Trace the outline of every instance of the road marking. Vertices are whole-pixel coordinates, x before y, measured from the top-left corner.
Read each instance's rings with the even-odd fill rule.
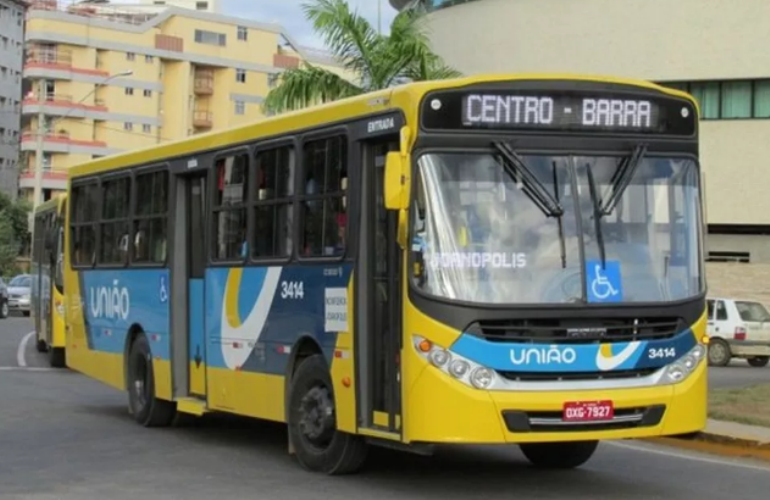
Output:
[[[722,460],[714,458],[703,457],[690,454],[679,453],[672,451],[667,451],[660,449],[656,449],[645,446],[641,446],[624,443],[612,442],[607,441],[606,444],[618,447],[676,458],[695,461],[723,466],[729,466],[765,472],[770,471],[770,466],[764,466],[747,464],[733,461]]]
[[[25,367],[17,366],[0,366],[0,372],[5,371],[33,372],[38,372],[61,371],[57,369],[50,367],[31,367],[23,366]]]
[[[26,347],[30,339],[37,333],[33,331],[26,334],[22,339],[19,345],[17,352],[17,363],[19,367],[27,367],[25,356],[26,351]]]

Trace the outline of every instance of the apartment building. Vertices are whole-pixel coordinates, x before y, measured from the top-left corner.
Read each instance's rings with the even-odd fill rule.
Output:
[[[22,75],[24,31],[24,19],[25,3],[20,0],[0,0],[0,190],[15,199],[17,190],[19,152],[18,145],[20,134],[20,118],[22,87],[21,79]]]
[[[212,12],[174,7],[147,9],[145,5],[125,5],[83,2],[66,6],[51,0],[36,0],[30,4],[27,17],[27,56],[24,67],[25,93],[22,108],[24,128],[21,139],[24,162],[19,184],[23,196],[33,197],[38,137],[42,137],[43,201],[65,187],[67,167],[98,157],[147,146],[263,118],[261,104],[282,71],[300,65],[302,60],[330,68],[335,63],[321,54],[298,47],[281,26],[226,16]]]

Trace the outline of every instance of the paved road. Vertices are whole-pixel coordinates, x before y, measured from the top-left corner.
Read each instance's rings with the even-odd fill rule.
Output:
[[[737,388],[749,386],[762,383],[770,383],[770,365],[762,368],[757,368],[749,366],[745,360],[735,359],[728,366],[722,367],[712,367],[709,371],[709,383],[711,388]]]
[[[293,500],[326,498],[379,500],[498,498],[567,499],[725,499],[762,498],[770,487],[770,466],[743,460],[733,461],[634,442],[603,444],[593,459],[581,469],[564,472],[548,472],[531,469],[515,447],[497,448],[444,449],[431,459],[375,449],[366,472],[356,476],[333,478],[303,472],[285,454],[285,430],[279,426],[226,417],[209,419],[196,426],[168,429],[143,429],[131,422],[126,412],[124,395],[69,371],[4,370],[0,371],[0,499],[64,500],[131,499],[228,499]],[[19,342],[30,329],[28,320],[0,320],[0,367],[15,366]],[[30,344],[25,355],[27,366],[46,365]]]

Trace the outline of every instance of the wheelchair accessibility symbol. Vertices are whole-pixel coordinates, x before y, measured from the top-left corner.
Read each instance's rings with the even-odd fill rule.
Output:
[[[159,299],[161,303],[166,303],[168,300],[168,290],[165,276],[161,276],[159,286]]]
[[[603,265],[599,260],[587,261],[586,275],[587,281],[588,301],[594,303],[619,302],[623,299],[621,275],[620,270],[620,263],[616,261],[608,261]]]

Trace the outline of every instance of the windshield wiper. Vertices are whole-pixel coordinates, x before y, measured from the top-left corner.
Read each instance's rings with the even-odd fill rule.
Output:
[[[600,206],[600,202],[597,195],[597,190],[591,166],[590,164],[586,163],[586,169],[589,185],[589,190],[592,202],[593,211],[594,227],[597,245],[598,246],[602,263],[602,268],[605,268],[606,262],[606,255],[601,224],[601,220],[602,214]]]
[[[563,269],[566,269],[566,250],[564,232],[563,216],[557,217],[560,243],[560,254]],[[552,163],[553,180],[554,184],[554,197],[557,204],[560,203],[559,196],[559,182],[556,163],[554,160]]]
[[[520,181],[523,186],[522,190],[541,211],[548,217],[559,217],[563,215],[563,208],[554,198],[550,193],[528,168],[522,158],[506,143],[500,141],[496,141],[492,143],[502,156],[504,161],[502,163],[505,170],[512,179],[518,183]]]
[[[647,151],[647,144],[638,144],[635,148],[631,155],[625,158],[621,163],[610,181],[612,192],[606,203],[599,202],[599,211],[602,216],[610,215],[617,205],[627,187],[630,183],[636,170]]]

